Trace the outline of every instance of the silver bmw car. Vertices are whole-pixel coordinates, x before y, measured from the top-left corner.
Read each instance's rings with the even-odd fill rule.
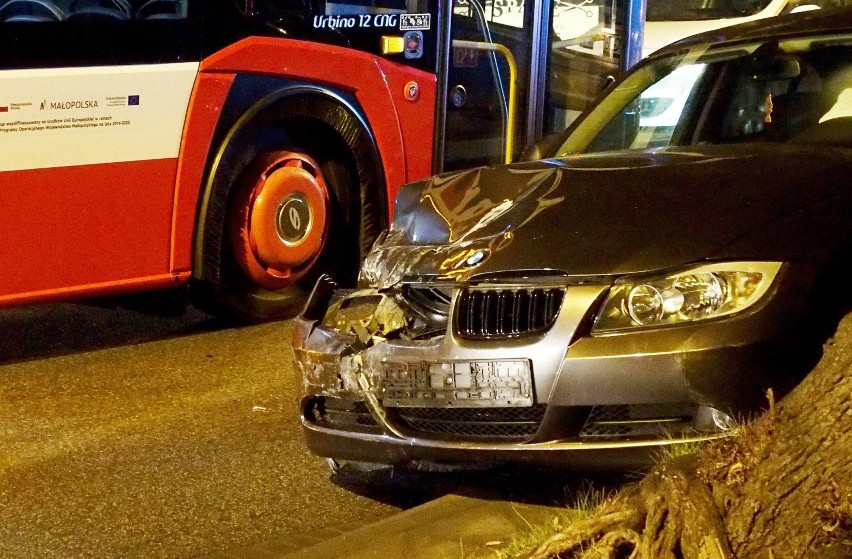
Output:
[[[848,306],[852,232],[852,12],[821,11],[740,26],[676,43],[642,62],[560,138],[544,143],[540,160],[442,175],[403,187],[397,199],[392,229],[379,239],[362,267],[360,291],[338,291],[330,280],[322,278],[298,323],[294,352],[303,378],[302,421],[310,450],[328,458],[391,464],[527,461],[575,466],[628,468],[644,462],[660,446],[724,436],[737,419],[761,408],[769,388],[779,397],[806,373],[836,317]]]

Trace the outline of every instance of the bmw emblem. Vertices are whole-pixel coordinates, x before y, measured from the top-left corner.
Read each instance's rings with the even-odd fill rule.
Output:
[[[469,256],[465,262],[465,265],[469,267],[475,266],[484,260],[485,254],[483,250],[479,250]]]

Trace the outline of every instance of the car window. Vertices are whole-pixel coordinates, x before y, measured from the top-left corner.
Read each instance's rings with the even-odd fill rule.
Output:
[[[639,117],[639,130],[628,149],[638,149],[668,145],[671,141],[683,113],[697,86],[699,79],[706,69],[706,64],[692,64],[679,67],[644,91],[639,97],[638,105]]]
[[[803,39],[720,48],[703,46],[671,57],[648,61],[629,76],[573,129],[560,150],[560,154],[628,149],[643,149],[682,145],[760,142],[826,142],[852,145],[852,114],[852,37]]]

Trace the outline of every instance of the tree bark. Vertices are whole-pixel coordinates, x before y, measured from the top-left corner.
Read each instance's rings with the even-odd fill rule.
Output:
[[[852,315],[842,322],[834,339],[827,344],[825,354],[815,370],[774,409],[768,412],[750,428],[742,438],[723,446],[732,447],[738,460],[727,468],[742,464],[737,481],[728,480],[727,484],[736,493],[725,513],[725,523],[733,551],[739,559],[782,557],[794,559],[810,557],[852,557],[850,502],[852,502]]]
[[[608,559],[848,559],[852,557],[852,313],[841,322],[833,339],[826,344],[824,355],[814,370],[777,406],[769,394],[769,410],[734,437],[710,444],[698,455],[659,466],[634,487],[627,490],[583,521],[568,526],[524,555],[528,559],[565,558]]]

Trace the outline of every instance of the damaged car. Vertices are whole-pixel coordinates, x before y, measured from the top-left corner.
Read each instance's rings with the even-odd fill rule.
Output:
[[[448,173],[401,188],[391,229],[378,240],[362,267],[360,290],[339,292],[328,278],[321,279],[297,325],[294,354],[303,379],[302,421],[310,450],[332,459],[391,464],[466,464],[522,461],[570,466],[627,468],[644,463],[660,447],[724,436],[742,418],[766,405],[768,388],[779,398],[812,367],[839,314],[849,306],[852,206],[852,12],[819,11],[739,26],[675,43],[642,62],[558,139],[543,143],[541,160]],[[678,111],[677,119],[653,119],[673,107]]]

